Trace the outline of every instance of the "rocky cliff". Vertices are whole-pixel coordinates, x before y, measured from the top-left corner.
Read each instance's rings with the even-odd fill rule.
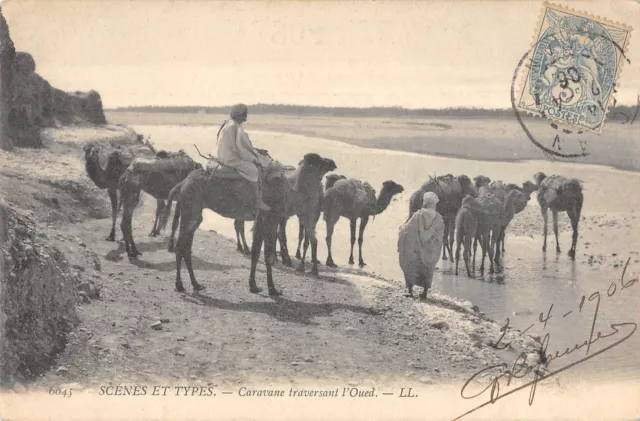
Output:
[[[0,297],[0,337],[0,384],[10,384],[15,380],[29,379],[47,369],[57,353],[64,348],[66,341],[66,334],[78,324],[79,319],[74,306],[78,298],[77,289],[78,279],[71,274],[68,262],[60,250],[36,235],[36,225],[33,219],[26,213],[0,202]]]
[[[11,93],[12,77],[13,73],[12,69],[15,58],[15,50],[14,45],[9,35],[9,30],[0,7],[0,147],[7,150],[11,145],[10,136],[7,130],[9,113],[11,108]]]
[[[42,140],[39,134],[41,128],[75,124],[106,124],[100,95],[97,91],[81,92],[66,92],[51,86],[49,82],[36,73],[36,64],[32,56],[25,52],[16,52],[10,36],[8,26],[0,10],[0,66],[2,77],[0,88],[0,136],[5,149],[11,145],[37,147],[42,145]]]

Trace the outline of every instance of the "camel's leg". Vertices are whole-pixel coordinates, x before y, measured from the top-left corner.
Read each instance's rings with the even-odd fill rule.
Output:
[[[265,224],[264,228],[266,232],[265,233],[264,243],[265,247],[265,260],[267,275],[267,280],[269,295],[274,296],[278,296],[282,293],[276,289],[274,285],[272,271],[272,267],[276,259],[276,246],[279,223],[278,217],[270,215],[265,217]]]
[[[463,255],[467,272],[468,277],[473,277],[470,267],[471,244],[471,237],[470,235],[466,235],[464,239],[464,255]]]
[[[138,204],[140,195],[140,190],[137,190],[135,196],[135,200],[130,208],[130,211],[128,221],[128,227],[129,239],[133,258],[143,254],[138,251],[133,237],[132,226],[132,222],[133,212],[135,208]]]
[[[168,251],[170,252],[174,252],[175,248],[174,246],[175,242],[175,234],[180,222],[180,206],[181,205],[177,204],[175,209],[174,216],[172,223],[171,234],[169,240],[168,247]]]
[[[129,258],[135,258],[142,253],[137,251],[133,240],[132,229],[132,220],[133,212],[138,201],[139,191],[129,190],[125,192],[122,192],[123,208],[123,213],[121,221],[121,228],[125,244],[125,248]]]
[[[193,290],[197,292],[206,288],[200,284],[196,280],[195,275],[193,270],[192,259],[192,249],[195,230],[189,232],[186,242],[187,242],[186,250],[184,254],[184,258],[188,271]],[[203,217],[200,217],[197,226],[201,223]]]
[[[472,264],[474,272],[475,271],[476,257],[477,248],[478,244],[478,239],[479,241],[478,235],[475,235],[473,241],[473,260]]]
[[[547,228],[548,222],[548,215],[547,208],[545,207],[541,207],[541,211],[543,218],[543,225],[544,223],[543,229],[543,233],[544,239],[542,251],[546,251],[547,243],[547,238],[548,226]]]
[[[296,256],[294,256],[298,259],[302,259],[301,258],[300,248],[303,241],[304,240],[306,240],[304,230],[304,227],[301,220],[299,220],[299,228],[298,243],[297,247]],[[307,243],[309,242],[305,241],[305,242],[305,248]]]
[[[283,265],[291,267],[292,265],[291,259],[288,252],[287,241],[286,226],[289,218],[280,218],[278,225],[278,240],[280,244],[280,253]],[[257,226],[254,222],[254,228]],[[263,242],[264,240],[264,234],[263,236]]]
[[[307,249],[307,245],[310,241],[311,247],[311,251],[312,269],[311,273],[316,276],[318,276],[318,271],[317,248],[317,238],[314,226],[310,224],[305,230],[305,245],[303,255],[303,261],[306,254]]]
[[[261,252],[264,234],[264,217],[259,213],[255,221],[252,243],[251,254],[251,266],[249,280],[250,293],[258,293],[262,291],[262,289],[257,287],[255,279],[256,268]]]
[[[362,248],[364,233],[365,230],[368,222],[369,216],[362,216],[361,219],[359,230],[358,244],[359,246],[359,266],[361,267],[366,266],[366,264],[363,260],[362,253]]]
[[[287,244],[286,227],[288,220],[287,218],[280,218],[278,223],[277,232],[278,239],[280,243],[280,253],[282,262],[285,266],[292,267],[292,262],[290,256],[288,252]]]
[[[306,255],[310,241],[309,237],[303,230],[303,235],[304,241],[303,246],[304,254],[306,257]],[[320,264],[320,263],[317,259],[312,257],[313,261],[316,265]],[[304,231],[304,225],[300,224],[303,228]],[[314,232],[315,234],[315,230],[314,228]],[[302,257],[298,257],[299,259]],[[317,221],[314,222],[317,223]],[[317,235],[316,238],[317,240]]]
[[[243,253],[246,255],[250,255],[250,249],[247,243],[245,233],[245,222],[241,220],[240,233],[240,237],[242,241]]]
[[[337,266],[334,262],[332,258],[331,248],[332,242],[332,237],[334,230],[334,228],[336,221],[327,219],[326,224],[326,240],[328,252],[328,256],[326,262],[326,266],[335,268]]]
[[[159,221],[164,210],[165,206],[165,201],[162,199],[157,199],[157,202],[155,218],[154,224],[152,230],[149,235],[150,237],[154,237],[158,235],[160,231],[159,228]]]
[[[303,251],[304,249],[304,254],[306,257],[306,252],[307,252],[310,241],[309,237],[305,235],[304,238],[304,245]],[[312,262],[315,263],[317,265],[321,264],[319,260],[318,261],[317,258]],[[316,238],[317,240],[317,236],[316,234]],[[315,233],[315,230],[314,231]]]
[[[184,218],[181,222],[180,230],[175,248],[176,270],[175,290],[178,292],[185,292],[181,279],[181,262],[184,256],[185,252],[185,239],[187,227]],[[176,206],[176,214],[180,207],[181,206]],[[170,248],[172,245],[170,241]],[[175,218],[174,221],[175,224]]]
[[[238,220],[234,220],[234,229],[236,236],[237,247],[237,251],[242,252],[243,252],[242,243],[241,245],[240,238],[240,228],[241,230],[240,224],[244,221]]]
[[[350,220],[350,231],[351,235],[350,240],[351,248],[350,255],[348,263],[350,264],[354,264],[353,251],[356,239],[356,228],[357,218],[355,218]]]
[[[448,220],[445,220],[443,233],[442,250],[442,260],[447,260],[447,255],[446,253],[447,249],[448,235],[449,229],[448,224]]]
[[[178,249],[176,249],[175,257],[176,263],[176,271],[175,290],[178,292],[184,292],[185,290],[182,283],[181,278],[181,262],[183,258],[183,255],[182,248]],[[178,243],[180,243],[180,235],[178,238]]]
[[[117,188],[110,188],[107,190],[110,199],[112,212],[112,226],[111,231],[109,235],[106,239],[106,241],[115,241],[116,222],[117,218],[118,209],[118,205]]]
[[[202,221],[202,208],[196,203],[189,205],[178,202],[176,209],[176,214],[181,215],[180,222],[180,231],[178,234],[178,240],[175,247],[176,259],[176,291],[181,292],[185,292],[180,273],[182,259],[184,259],[191,278],[191,283],[196,291],[197,281],[194,285],[195,278],[191,264],[191,249],[193,246],[193,237],[196,230]],[[174,216],[174,223],[177,221]]]
[[[484,274],[484,267],[485,257],[487,253],[488,243],[488,233],[483,233],[481,236],[480,241],[482,249],[482,257],[481,266],[480,268],[481,274]]]
[[[307,247],[309,239],[309,235],[307,225],[303,223],[305,237],[308,237],[305,241],[305,246],[303,250],[299,265],[296,271],[304,273],[305,269],[305,263],[307,251]]]
[[[558,234],[558,213],[556,210],[552,209],[552,213],[553,227],[556,243],[556,252],[560,254],[561,250],[559,245]]]
[[[455,262],[456,266],[455,267],[455,274],[457,277],[458,273],[458,267],[460,255],[460,250],[462,245],[460,236],[461,238],[460,232],[459,232],[458,233],[458,240],[456,245]],[[458,231],[459,231],[460,231],[460,227],[458,227]]]
[[[245,220],[234,220],[234,227],[236,235],[237,245],[237,251],[238,251],[244,254],[250,254],[250,250],[247,244],[245,236]]]
[[[501,247],[502,254],[504,254],[505,250],[504,242],[506,233],[506,226],[505,228],[502,232],[500,237],[498,241],[499,246]]]
[[[500,239],[502,235],[503,230],[501,226],[500,228],[497,229],[497,234],[496,234],[494,229],[492,236],[492,247],[494,247],[492,254],[494,261],[497,263],[500,258]]]
[[[448,248],[450,260],[453,262],[454,258],[453,252],[454,242],[454,235],[456,227],[455,224],[455,213],[450,219],[449,235]]]
[[[568,254],[573,261],[575,258],[575,254],[578,236],[578,229],[581,211],[582,204],[583,203],[579,202],[570,207],[567,212],[571,222],[573,232],[572,235],[572,244]]]
[[[489,253],[490,267],[489,273],[494,275],[495,271],[495,267],[493,263],[497,261],[496,243],[499,236],[500,228],[494,228],[490,233]],[[496,234],[496,229],[498,230],[498,234]]]
[[[406,284],[408,291],[407,297],[413,297],[413,284],[409,283],[411,282],[406,282]]]

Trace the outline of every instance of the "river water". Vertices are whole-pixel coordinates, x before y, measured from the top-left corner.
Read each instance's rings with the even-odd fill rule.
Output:
[[[622,268],[604,267],[597,270],[577,259],[573,263],[566,254],[571,242],[569,231],[561,234],[562,253],[556,256],[550,218],[548,250],[546,254],[541,251],[542,218],[540,216],[533,236],[519,237],[508,235],[502,273],[469,279],[463,271],[456,278],[450,263],[440,260],[432,289],[453,296],[470,300],[488,316],[502,323],[509,317],[511,326],[523,330],[533,324],[529,332],[542,336],[549,332],[550,338],[547,353],[563,352],[588,340],[593,328],[593,340],[601,330],[603,337],[615,332],[609,324],[627,322],[640,323],[640,284],[622,290],[621,280]],[[383,181],[390,179],[404,186],[405,192],[394,199],[385,212],[370,220],[365,233],[363,252],[367,271],[381,275],[397,284],[401,293],[404,282],[397,255],[396,246],[398,227],[407,219],[409,196],[431,175],[451,174],[485,175],[493,179],[520,184],[531,179],[535,172],[556,173],[581,179],[585,184],[585,202],[582,215],[597,214],[627,216],[640,207],[640,197],[634,193],[634,187],[640,184],[640,173],[620,171],[601,166],[543,161],[511,162],[474,161],[358,147],[340,142],[283,133],[249,130],[250,135],[256,147],[267,149],[271,155],[284,164],[295,165],[307,153],[314,152],[334,160],[339,168],[334,172],[368,181],[379,192]],[[640,344],[640,332],[636,332],[628,340],[566,372],[561,376],[579,380],[640,378],[640,360],[633,353]],[[156,147],[171,150],[183,149],[192,157],[200,159],[193,145],[197,145],[203,153],[214,153],[216,126],[152,126],[132,125],[133,130],[151,136]],[[634,224],[630,229],[635,239],[621,245],[615,235],[600,228],[602,232],[582,230],[578,243],[578,256],[585,251],[585,242],[608,241],[625,261],[632,257],[626,273],[638,273],[637,255],[627,253],[640,250],[640,230]],[[349,222],[342,217],[334,230],[332,255],[337,266],[348,267],[349,241]],[[213,229],[225,236],[235,238],[232,220],[223,218],[209,210],[205,210],[201,229]],[[628,325],[619,327],[619,333],[591,344],[590,355],[626,336],[634,328]],[[317,226],[319,259],[323,264],[327,254],[324,222],[321,218]],[[297,241],[297,219],[292,217],[287,227],[289,251],[294,257]],[[552,364],[552,370],[586,356],[586,346]],[[552,303],[551,316],[545,327],[538,319],[542,311],[546,315]],[[593,326],[597,299],[595,291],[601,292],[596,324]],[[612,282],[617,282],[616,291],[611,297],[606,296]],[[534,194],[528,206],[538,207]],[[250,245],[250,225],[246,224],[247,240]],[[580,308],[583,295],[586,300]]]

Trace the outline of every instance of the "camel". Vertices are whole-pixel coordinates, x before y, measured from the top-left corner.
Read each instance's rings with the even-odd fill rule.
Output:
[[[341,216],[350,219],[351,237],[351,249],[349,259],[349,264],[354,264],[353,252],[356,236],[356,229],[357,219],[360,218],[358,242],[359,250],[359,267],[366,266],[362,256],[363,235],[370,216],[375,216],[385,211],[394,196],[404,191],[404,187],[390,180],[383,182],[381,192],[376,198],[376,192],[369,183],[354,179],[348,178],[337,180],[333,186],[326,190],[323,202],[323,211],[327,229],[326,238],[328,253],[326,267],[337,267],[332,258],[331,250],[332,238],[334,227]]]
[[[490,184],[491,180],[489,177],[483,175],[479,175],[475,177],[474,178],[474,182],[475,186],[478,190],[482,187]]]
[[[505,185],[507,190],[516,190],[521,193],[514,198],[514,202],[513,215],[508,219],[496,244],[497,250],[501,250],[503,254],[505,251],[504,241],[508,225],[513,217],[524,210],[530,198],[531,193],[537,190],[535,184],[530,181],[525,181],[521,187],[515,184],[510,183]]]
[[[262,290],[256,286],[255,273],[263,242],[265,246],[265,261],[267,269],[267,282],[270,295],[282,295],[274,286],[272,274],[272,266],[275,261],[276,244],[280,221],[296,214],[304,221],[313,221],[318,199],[318,187],[327,168],[336,168],[335,161],[310,152],[303,159],[293,173],[285,173],[284,168],[276,164],[263,173],[263,200],[272,210],[268,212],[255,212],[254,199],[247,182],[233,168],[221,167],[215,171],[199,169],[192,172],[168,193],[168,202],[176,201],[176,211],[174,217],[174,223],[179,220],[180,230],[175,246],[176,262],[176,278],[175,287],[178,292],[184,292],[181,277],[181,263],[184,258],[194,292],[205,288],[195,280],[191,259],[193,238],[196,230],[202,221],[202,210],[208,208],[224,217],[240,220],[254,220],[251,254],[252,260],[249,282],[250,292],[258,294]],[[310,223],[305,223],[306,234],[310,239],[312,246],[312,256],[316,261],[317,243],[315,236],[315,227]],[[162,220],[163,226],[168,218],[171,208],[167,205]],[[317,265],[313,265],[313,272],[317,275]],[[301,263],[304,269],[304,259]]]
[[[458,267],[460,256],[460,250],[462,245],[464,245],[464,249],[463,256],[468,277],[473,277],[470,268],[471,246],[471,241],[476,239],[476,236],[478,221],[475,215],[465,201],[466,197],[465,198],[462,205],[456,216],[456,241],[457,243],[455,259],[456,262],[455,275],[458,276]]]
[[[584,201],[583,194],[582,181],[577,179],[556,175],[546,176],[543,172],[538,172],[534,176],[535,183],[537,187],[537,198],[543,218],[544,224],[544,241],[542,250],[546,252],[547,241],[548,209],[551,209],[552,213],[556,243],[556,250],[558,254],[561,252],[558,239],[558,212],[566,212],[571,222],[573,232],[572,237],[572,244],[568,254],[573,261],[575,258],[575,253],[578,236],[578,228],[582,206]]]
[[[158,200],[167,199],[170,191],[176,184],[185,179],[192,170],[202,168],[202,165],[194,161],[183,151],[180,151],[176,154],[169,154],[168,158],[162,159],[146,160],[137,158],[132,161],[120,178],[119,185],[123,209],[123,214],[121,222],[121,228],[128,256],[133,259],[142,254],[137,249],[133,238],[132,227],[133,212],[139,201],[140,191],[144,191]],[[165,225],[160,221],[159,230]]]
[[[317,266],[319,263],[317,257],[317,244],[315,228],[319,219],[322,204],[324,200],[322,181],[322,177],[327,173],[336,169],[337,167],[334,161],[329,159],[324,159],[323,163],[319,169],[318,173],[311,178],[303,176],[300,172],[300,168],[294,171],[291,171],[286,174],[288,181],[294,186],[299,186],[309,193],[296,202],[295,208],[293,212],[280,218],[278,229],[278,238],[280,245],[280,253],[283,264],[287,266],[293,266],[288,251],[287,242],[286,227],[289,217],[295,215],[298,217],[299,225],[304,231],[305,245],[297,271],[304,272],[304,262],[306,257],[307,247],[310,242],[315,241],[316,246],[312,243],[312,274],[317,275]],[[311,193],[311,184],[316,188],[315,192]],[[313,252],[315,246],[316,253]],[[315,178],[319,175],[319,179]],[[310,187],[302,187],[306,185]]]
[[[308,246],[308,239],[304,235],[304,228],[301,222],[299,222],[299,228],[298,243],[296,253],[296,258],[301,259],[300,247],[304,239],[304,249],[306,250]],[[346,176],[337,174],[330,174],[325,177],[326,181],[324,191],[325,191],[333,186],[337,180],[346,179]],[[322,213],[322,200],[324,197],[324,192],[322,192],[321,200],[317,210],[316,217],[316,225]]]
[[[513,183],[503,184],[502,181],[494,181],[488,182],[481,187],[491,188],[495,194],[495,189],[499,189],[499,194],[505,201],[507,192],[514,190],[520,192],[512,197],[513,205],[510,209],[505,208],[503,217],[503,226],[496,241],[496,258],[500,259],[500,252],[505,253],[504,240],[507,227],[514,215],[524,210],[530,198],[530,194],[538,188],[531,181],[525,181],[521,187]],[[479,238],[475,238],[473,244],[473,265],[475,268],[475,257]],[[488,180],[485,176],[478,176],[476,179],[483,177]]]
[[[436,211],[441,214],[445,223],[445,228],[443,240],[443,254],[442,259],[447,261],[447,250],[452,263],[454,259],[453,252],[453,246],[455,226],[455,220],[457,213],[461,206],[462,200],[466,195],[477,197],[477,190],[467,175],[460,175],[456,177],[450,174],[433,178],[426,182],[417,190],[411,196],[409,206],[409,219],[422,205],[422,196],[428,191],[434,192],[438,195],[439,201],[436,207]]]
[[[127,151],[117,148],[110,151],[104,151],[102,147],[94,144],[88,144],[82,147],[85,154],[85,169],[89,177],[99,189],[107,189],[111,204],[112,216],[112,225],[111,232],[105,241],[115,241],[115,236],[117,215],[122,205],[122,201],[118,202],[118,183],[121,176],[133,160],[135,155],[129,150]],[[164,207],[164,200],[157,200],[156,219],[150,235],[157,234],[157,224],[160,213]],[[155,155],[159,158],[163,158],[166,152],[162,151],[161,155]],[[142,135],[138,135],[138,140],[141,140]]]
[[[494,257],[495,245],[499,236],[502,225],[501,217],[505,208],[505,199],[503,191],[496,189],[492,189],[487,186],[481,187],[477,198],[468,195],[463,199],[461,207],[466,209],[463,213],[459,220],[466,225],[457,227],[459,231],[464,231],[459,236],[458,251],[460,244],[460,239],[466,241],[465,246],[465,251],[470,243],[474,222],[476,226],[475,231],[474,241],[477,239],[482,248],[482,261],[480,269],[482,275],[484,272],[484,266],[485,258],[488,253],[490,264],[490,273],[494,274]],[[507,196],[510,198],[506,205],[512,206],[512,196]],[[474,258],[473,267],[475,271],[475,242],[474,245]],[[458,261],[460,254],[456,252]]]

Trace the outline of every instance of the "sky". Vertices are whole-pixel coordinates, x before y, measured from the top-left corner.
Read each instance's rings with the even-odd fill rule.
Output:
[[[38,73],[56,87],[69,91],[96,89],[101,95],[104,108],[143,105],[226,105],[237,102],[359,107],[378,106],[400,106],[410,108],[474,107],[481,108],[510,108],[511,79],[518,61],[530,46],[543,2],[515,0],[503,1],[313,1],[293,0],[240,2],[236,1],[98,0],[6,0],[1,5],[17,50],[30,52],[36,60]],[[635,104],[640,90],[640,0],[604,0],[600,1],[565,1],[561,4],[634,27],[627,55],[632,63],[623,67],[617,97],[618,103]]]

